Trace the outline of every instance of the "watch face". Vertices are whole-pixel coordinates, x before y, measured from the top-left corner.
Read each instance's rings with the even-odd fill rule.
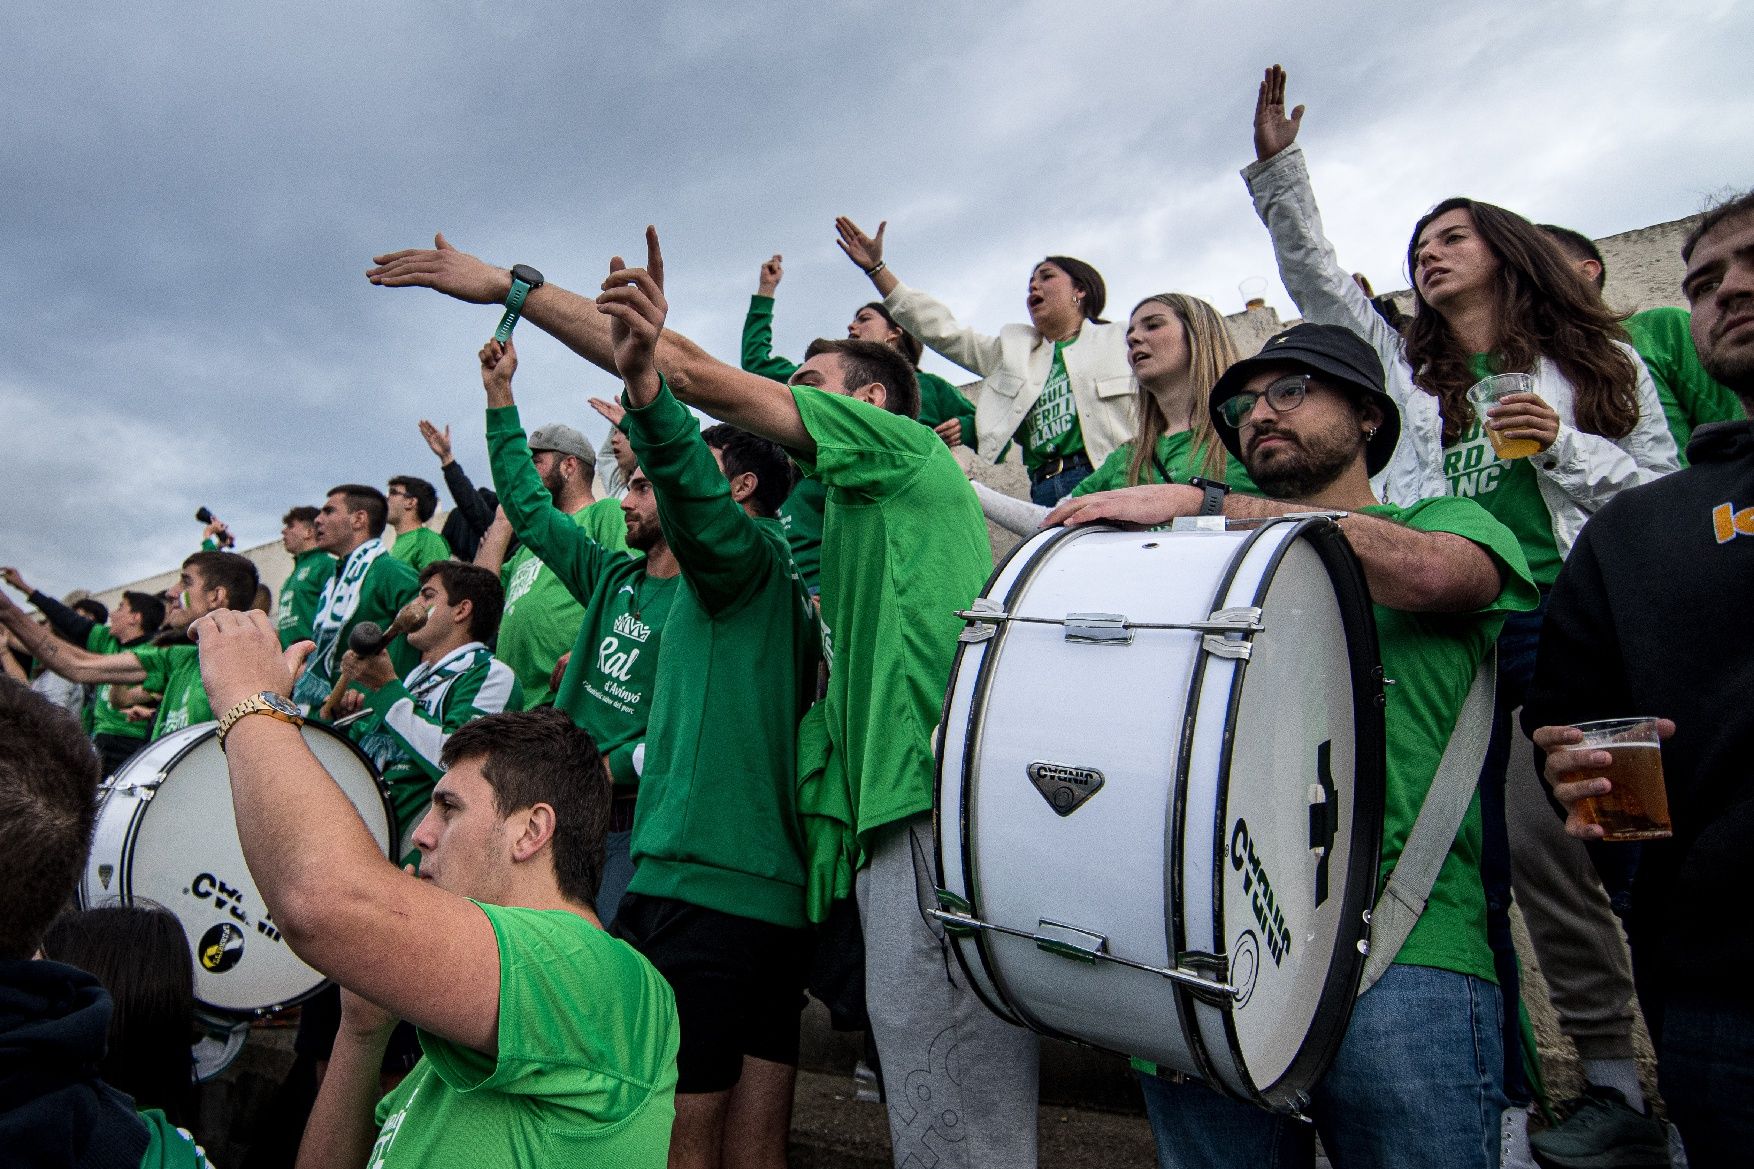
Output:
[[[540,286],[545,282],[542,274],[533,267],[523,264],[515,264],[510,271],[514,280],[520,281],[528,285],[533,289]]]
[[[298,706],[285,697],[271,692],[263,692],[258,696],[264,703],[280,713],[295,717],[302,717]]]

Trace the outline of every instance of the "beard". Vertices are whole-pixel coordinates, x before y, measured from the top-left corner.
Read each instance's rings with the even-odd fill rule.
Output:
[[[553,500],[558,501],[565,490],[565,482],[558,465],[559,460],[556,460],[556,465],[552,466],[548,472],[540,476],[541,481]]]
[[[1266,498],[1296,503],[1315,496],[1335,482],[1363,449],[1364,441],[1360,433],[1349,428],[1345,432],[1296,435],[1288,431],[1271,430],[1264,433],[1284,438],[1286,442],[1262,456],[1250,449],[1246,465],[1250,477]],[[1259,434],[1250,441],[1258,441]]]
[[[1746,406],[1754,397],[1754,342],[1738,345],[1722,344],[1711,347],[1710,352],[1700,351],[1701,363],[1711,377],[1737,394]]]

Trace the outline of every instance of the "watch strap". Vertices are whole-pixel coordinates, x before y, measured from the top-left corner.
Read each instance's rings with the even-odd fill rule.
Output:
[[[1204,494],[1197,516],[1223,516],[1225,498],[1231,490],[1226,483],[1197,476],[1188,479],[1188,485],[1200,488]]]
[[[520,318],[524,302],[532,288],[530,284],[514,276],[505,303],[505,311],[494,333],[494,338],[503,344],[509,340],[516,325]]]
[[[270,704],[258,693],[238,702],[222,714],[218,721],[217,738],[219,746],[224,750],[226,736],[236,723],[250,714],[265,714],[294,726],[301,726],[304,721],[302,717],[283,711]]]

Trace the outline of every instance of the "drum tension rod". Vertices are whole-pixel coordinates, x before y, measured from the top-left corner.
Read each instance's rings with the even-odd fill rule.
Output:
[[[994,599],[980,598],[968,609],[955,612],[957,616],[970,624],[958,638],[964,643],[977,643],[990,639],[1001,624],[1008,622],[1063,626],[1066,641],[1088,644],[1131,644],[1136,630],[1178,630],[1204,633],[1204,648],[1218,656],[1248,658],[1248,641],[1235,639],[1237,634],[1245,638],[1264,629],[1261,608],[1254,606],[1240,606],[1216,610],[1203,622],[1141,622],[1129,620],[1124,614],[1104,613],[1069,613],[1060,619],[1007,613]]]
[[[1194,952],[1179,953],[1177,967],[1160,967],[1134,961],[1108,952],[1106,936],[1042,918],[1039,933],[986,922],[973,916],[971,903],[949,890],[940,888],[933,890],[940,907],[924,909],[953,937],[965,937],[982,930],[1033,942],[1040,950],[1092,965],[1102,962],[1155,974],[1190,989],[1195,994],[1218,1002],[1241,997],[1242,990],[1224,980],[1229,964],[1223,956]]]

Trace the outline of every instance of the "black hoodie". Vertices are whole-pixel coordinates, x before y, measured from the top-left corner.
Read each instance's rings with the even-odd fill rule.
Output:
[[[130,1098],[100,1080],[97,1067],[104,1053],[111,1008],[110,996],[91,974],[52,961],[0,960],[0,1164],[21,1169],[138,1169],[150,1138]]]
[[[1618,495],[1587,523],[1556,582],[1545,620],[1535,675],[1522,715],[1524,729],[1612,717],[1652,715],[1672,718],[1679,728],[1661,752],[1675,836],[1645,845],[1635,883],[1629,925],[1641,997],[1648,1015],[1668,996],[1697,992],[1719,1001],[1754,1004],[1754,915],[1745,899],[1754,893],[1754,422],[1733,422],[1701,427],[1688,447],[1691,468]]]

